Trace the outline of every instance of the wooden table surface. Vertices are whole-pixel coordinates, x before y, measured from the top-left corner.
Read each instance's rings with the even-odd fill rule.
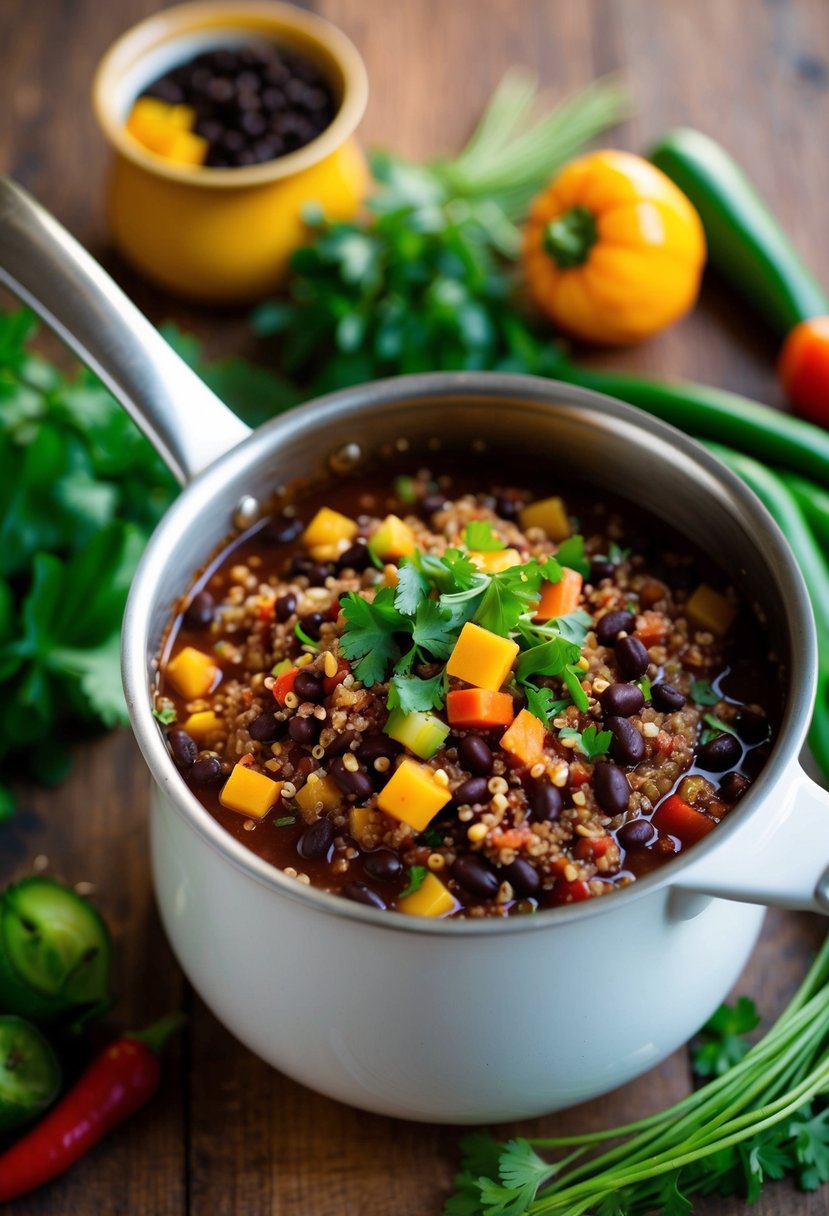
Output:
[[[78,749],[74,774],[56,793],[26,787],[21,814],[0,830],[0,880],[22,875],[45,856],[51,873],[71,882],[89,881],[115,934],[118,1004],[109,1021],[114,1028],[141,1026],[177,1005],[190,1012],[189,1034],[171,1053],[159,1098],[58,1183],[13,1207],[18,1216],[185,1216],[345,1216],[352,1213],[438,1216],[455,1167],[458,1129],[396,1122],[356,1112],[311,1093],[262,1064],[231,1037],[189,990],[159,927],[150,883],[146,839],[148,777],[129,734],[117,733]],[[366,58],[372,91],[362,139],[418,157],[457,148],[503,70],[513,64],[529,64],[555,93],[566,92],[609,70],[622,69],[636,97],[636,113],[615,138],[619,146],[642,151],[662,130],[681,122],[717,136],[742,161],[816,273],[829,283],[826,199],[829,194],[829,11],[824,0],[446,0],[319,0],[313,7],[346,30]],[[94,63],[116,35],[161,5],[153,0],[3,0],[0,4],[0,169],[17,177],[110,267],[155,322],[171,317],[203,339],[213,353],[253,350],[243,314],[220,315],[180,305],[137,280],[107,254],[103,206],[106,149],[90,115],[89,88]],[[778,404],[771,339],[720,284],[709,282],[694,316],[637,350],[593,355],[595,363],[698,378]],[[739,989],[753,995],[768,1023],[793,988],[823,930],[815,917],[774,911]],[[688,1056],[682,1050],[639,1081],[585,1108],[508,1129],[538,1135],[617,1122],[652,1110],[688,1091]],[[753,1211],[759,1216],[827,1213],[827,1194],[802,1195],[782,1185],[768,1188]],[[741,1200],[700,1201],[699,1210],[719,1216],[745,1210]]]

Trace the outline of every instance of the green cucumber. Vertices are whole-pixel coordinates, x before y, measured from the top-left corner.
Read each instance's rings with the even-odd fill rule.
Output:
[[[397,707],[390,712],[384,731],[390,737],[400,743],[422,759],[427,760],[431,758],[443,743],[450,732],[450,727],[434,715],[428,712],[416,711],[406,714]]]
[[[60,1087],[61,1075],[57,1059],[48,1042],[36,1028],[17,1015],[0,1016],[0,1133],[11,1131],[34,1119],[48,1107],[57,1095]]]

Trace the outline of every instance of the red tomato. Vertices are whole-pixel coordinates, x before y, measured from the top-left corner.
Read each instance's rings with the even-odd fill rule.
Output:
[[[790,331],[784,343],[778,363],[778,375],[796,413],[802,417],[824,428],[829,428],[829,316],[819,316],[802,321]]]

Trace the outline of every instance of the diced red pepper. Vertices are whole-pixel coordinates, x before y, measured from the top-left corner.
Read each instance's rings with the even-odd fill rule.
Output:
[[[693,807],[677,794],[672,794],[659,804],[652,817],[652,823],[659,831],[677,838],[684,845],[690,845],[698,842],[716,826],[713,820]]]
[[[573,851],[573,855],[580,860],[591,861],[604,856],[612,844],[614,839],[609,835],[606,834],[593,838],[582,837],[576,845]]]
[[[323,678],[323,688],[326,695],[332,693],[337,686],[341,684],[350,672],[350,665],[346,660],[338,658],[338,671],[332,676]]]
[[[567,904],[581,902],[591,898],[591,892],[587,883],[582,880],[570,881],[558,881],[555,885],[551,894],[553,904],[559,906]]]
[[[294,683],[299,672],[299,668],[294,667],[278,676],[273,686],[273,694],[280,706],[284,706],[287,694],[293,691]]]

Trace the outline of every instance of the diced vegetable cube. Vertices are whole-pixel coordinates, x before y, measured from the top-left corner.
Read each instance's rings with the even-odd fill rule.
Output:
[[[343,801],[343,795],[333,778],[327,775],[315,772],[310,774],[304,786],[297,792],[295,800],[304,811],[311,812],[318,804],[322,805],[323,813],[339,808]]]
[[[223,721],[211,710],[197,712],[189,716],[182,725],[182,729],[187,733],[198,743],[203,745],[210,736],[223,733]]]
[[[531,766],[544,758],[545,727],[537,717],[526,709],[522,709],[501,739],[500,746],[523,765]]]
[[[399,900],[397,906],[399,911],[412,915],[431,917],[445,916],[456,908],[457,902],[443,883],[432,873],[427,873],[419,889]]]
[[[412,530],[407,524],[394,514],[389,514],[369,539],[369,548],[378,559],[385,561],[394,561],[413,552],[416,547],[415,537]]]
[[[722,637],[727,633],[735,618],[737,609],[727,598],[703,582],[690,596],[686,605],[686,615],[693,624],[700,628],[711,632],[717,637]]]
[[[207,140],[193,132],[181,130],[175,130],[164,155],[166,159],[182,164],[193,165],[200,165],[204,163],[209,147]]]
[[[280,672],[276,679],[272,689],[274,697],[280,706],[284,706],[287,695],[292,692],[296,678],[299,673],[299,668],[289,664],[288,669]]]
[[[355,539],[358,533],[358,526],[355,521],[338,512],[326,507],[321,507],[302,533],[302,541],[309,549],[316,546],[335,545],[339,542],[345,541],[349,543]]]
[[[660,803],[652,817],[652,823],[659,831],[676,837],[684,845],[690,845],[699,841],[716,826],[714,821],[690,805],[680,795],[674,794],[669,796]]]
[[[519,649],[518,644],[510,639],[501,637],[471,622],[467,622],[464,626],[447,663],[447,673],[475,686],[493,691],[498,691],[508,675]]]
[[[522,508],[519,514],[521,528],[525,531],[531,527],[541,528],[551,540],[558,542],[569,537],[571,530],[565,503],[561,497],[551,497],[528,504]]]
[[[402,744],[419,757],[426,760],[432,757],[442,744],[449,733],[451,727],[429,712],[415,711],[407,714],[397,707],[390,714],[384,729],[385,734]]]
[[[562,578],[556,583],[544,582],[541,587],[541,592],[534,620],[541,622],[557,618],[572,612],[578,608],[583,584],[582,574],[568,567],[562,567]]]
[[[213,689],[221,675],[220,670],[209,655],[190,646],[184,648],[167,664],[166,674],[179,693],[188,700],[193,700],[204,696]]]
[[[418,831],[423,831],[437,812],[450,800],[451,794],[448,788],[437,781],[431,769],[405,757],[391,778],[379,793],[377,801],[381,810]]]
[[[506,569],[522,564],[522,557],[515,548],[507,548],[502,550],[492,551],[469,551],[469,557],[478,569],[486,574],[498,573]]]
[[[446,705],[449,723],[453,726],[484,729],[501,726],[509,726],[514,718],[514,702],[512,696],[507,693],[472,688],[452,691],[447,694]]]
[[[283,783],[272,780],[244,764],[236,763],[219,796],[222,805],[238,813],[254,819],[261,819],[278,800]]]
[[[126,123],[127,131],[147,148],[165,157],[169,156],[179,134],[191,135],[196,119],[195,111],[189,106],[168,104],[159,99],[144,97],[135,102]],[[206,141],[197,136],[191,136],[204,146],[198,162],[202,164],[207,147]]]
[[[349,809],[349,832],[358,842],[362,839],[369,826],[379,819],[378,813],[374,809],[365,807],[353,807]]]

